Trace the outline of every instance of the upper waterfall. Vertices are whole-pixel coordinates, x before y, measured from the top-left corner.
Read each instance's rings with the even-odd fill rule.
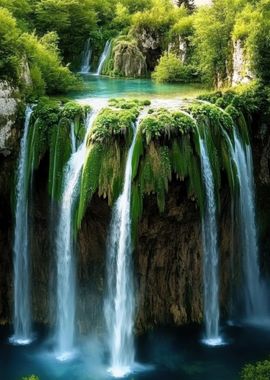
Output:
[[[99,62],[97,70],[96,75],[100,75],[102,72],[103,67],[107,58],[110,53],[111,47],[111,41],[107,41],[105,45],[104,49],[101,56],[99,60]]]
[[[84,49],[82,55],[82,60],[81,64],[80,73],[85,74],[89,73],[90,71],[91,66],[90,63],[91,57],[92,55],[91,42],[90,38],[88,38],[85,44]]]

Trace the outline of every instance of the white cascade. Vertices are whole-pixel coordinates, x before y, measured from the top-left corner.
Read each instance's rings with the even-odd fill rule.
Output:
[[[99,60],[99,62],[96,74],[97,75],[99,76],[102,72],[103,67],[105,62],[107,58],[110,53],[111,45],[111,41],[107,41],[105,45],[104,49],[101,56]]]
[[[135,355],[133,331],[134,319],[134,309],[135,305],[132,263],[131,219],[130,211],[131,203],[132,167],[132,160],[136,137],[136,133],[138,122],[134,130],[133,140],[128,153],[125,171],[123,192],[119,197],[114,207],[113,212],[108,243],[107,271],[108,293],[104,309],[109,337],[110,359],[110,371],[113,376],[118,377],[123,377],[130,373],[134,365]]]
[[[30,269],[29,246],[29,231],[28,208],[28,188],[29,184],[28,171],[28,165],[29,143],[28,139],[29,129],[32,112],[32,108],[28,106],[26,109],[23,135],[20,146],[19,164],[18,169],[16,191],[15,231],[15,239],[13,248],[14,256],[14,334],[10,340],[13,344],[25,345],[31,343],[33,338],[32,327],[31,309],[30,288]]]
[[[210,345],[214,346],[222,344],[222,339],[219,334],[219,321],[220,317],[219,308],[219,265],[218,238],[216,213],[215,187],[213,174],[205,139],[200,138],[201,168],[203,181],[205,192],[205,205],[202,223],[203,247],[203,270],[204,292],[204,298],[205,332],[204,343]]]
[[[240,238],[241,254],[242,258],[245,289],[245,316],[248,321],[258,324],[270,323],[269,312],[269,303],[265,284],[262,280],[260,274],[256,224],[253,167],[252,153],[250,145],[243,143],[235,131],[234,136],[235,145],[234,150],[234,159],[237,169],[239,184],[239,197],[237,207],[237,213],[239,221]]]
[[[80,73],[85,74],[86,74],[90,72],[91,65],[90,67],[90,62],[92,54],[91,44],[90,37],[86,42],[84,48],[82,56],[82,60],[81,64]]]
[[[78,196],[79,188],[79,181],[87,147],[86,145],[88,133],[93,125],[98,109],[96,109],[87,120],[87,131],[83,142],[79,147],[76,152],[72,154],[66,166],[63,185],[63,192],[60,211],[59,221],[56,234],[57,268],[57,301],[56,312],[57,324],[56,329],[57,351],[57,358],[62,361],[70,359],[74,355],[75,325],[76,284],[74,245],[73,226],[74,206]]]

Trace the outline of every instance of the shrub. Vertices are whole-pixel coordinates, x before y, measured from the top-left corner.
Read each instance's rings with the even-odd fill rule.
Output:
[[[175,54],[171,53],[165,53],[161,58],[158,65],[157,65],[153,74],[152,75],[153,79],[160,83],[164,82],[168,82],[172,83],[177,82],[183,82],[183,83],[192,81],[194,77],[194,72],[192,67],[188,65],[184,65],[178,58]]]
[[[260,380],[269,380],[270,376],[270,360],[264,360],[266,361],[261,361],[254,364],[249,364],[244,367],[241,373],[241,380],[255,380],[253,379]]]

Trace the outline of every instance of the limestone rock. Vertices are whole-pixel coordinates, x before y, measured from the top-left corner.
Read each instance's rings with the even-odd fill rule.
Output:
[[[0,154],[6,156],[10,154],[15,146],[17,149],[17,136],[16,123],[18,115],[19,105],[20,103],[17,91],[6,81],[2,81],[0,84]]]
[[[250,69],[250,67],[248,59],[246,56],[241,40],[237,40],[233,42],[233,63],[232,84],[234,85],[247,83],[254,79],[254,76]]]
[[[146,75],[146,64],[145,59],[143,55],[139,49],[136,41],[119,41],[116,45],[114,49],[114,73],[121,76],[130,77],[140,77]]]

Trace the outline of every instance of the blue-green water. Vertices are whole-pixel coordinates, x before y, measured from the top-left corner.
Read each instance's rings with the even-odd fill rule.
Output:
[[[261,330],[250,328],[231,327],[225,329],[224,336],[229,344],[215,348],[207,347],[200,342],[200,330],[194,327],[171,330],[158,330],[139,338],[137,342],[137,360],[139,364],[135,372],[126,379],[131,380],[238,380],[240,371],[245,363],[268,358],[270,351],[270,331]],[[102,342],[92,337],[87,337],[79,343],[78,357],[70,362],[58,362],[50,350],[50,342],[43,337],[41,332],[39,338],[29,347],[15,347],[8,344],[9,331],[0,328],[0,380],[19,380],[23,376],[34,374],[38,375],[41,380],[97,380],[110,379],[107,369],[107,361]]]
[[[197,96],[208,91],[202,85],[198,84],[159,84],[147,79],[136,79],[132,80],[118,79],[114,79],[102,76],[101,77],[92,75],[85,75],[81,77],[84,79],[84,89],[79,92],[74,92],[70,94],[72,97],[80,99],[91,97],[109,98],[120,97],[138,97],[138,96],[146,98],[188,98]]]

